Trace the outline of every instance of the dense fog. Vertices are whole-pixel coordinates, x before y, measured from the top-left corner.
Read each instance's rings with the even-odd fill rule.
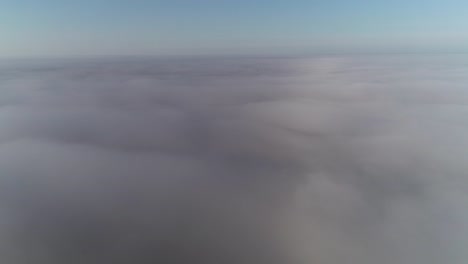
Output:
[[[309,58],[235,58],[52,60],[0,60],[0,255],[4,264],[156,264],[465,264],[468,259],[468,55],[378,55],[372,56],[320,56]]]

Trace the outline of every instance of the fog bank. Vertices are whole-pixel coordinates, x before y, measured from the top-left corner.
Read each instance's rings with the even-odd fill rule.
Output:
[[[0,222],[2,263],[15,264],[131,263],[308,264],[461,264],[467,262],[468,228],[468,121],[468,56],[430,55],[396,56],[339,56],[280,59],[162,59],[0,62]]]

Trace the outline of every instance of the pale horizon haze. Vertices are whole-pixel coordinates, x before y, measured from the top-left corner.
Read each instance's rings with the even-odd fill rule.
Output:
[[[196,0],[192,1],[172,0],[139,1],[121,0],[114,1],[104,0],[63,1],[49,0],[2,0],[0,4],[0,57],[73,57],[106,56],[225,55],[247,54],[294,55],[329,53],[395,53],[463,53],[468,51],[468,2],[459,0],[436,1],[432,0],[393,1],[371,0],[346,1],[342,0],[315,1],[305,0],[280,1],[250,0]]]

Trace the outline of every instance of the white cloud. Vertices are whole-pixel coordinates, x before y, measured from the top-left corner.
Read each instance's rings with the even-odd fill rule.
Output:
[[[0,174],[3,247],[5,261],[13,264],[81,262],[92,263],[306,263],[332,264],[395,263],[465,263],[467,258],[464,245],[468,244],[468,217],[466,213],[468,126],[467,59],[449,56],[369,56],[286,59],[208,59],[180,60],[74,61],[3,65],[0,76]]]

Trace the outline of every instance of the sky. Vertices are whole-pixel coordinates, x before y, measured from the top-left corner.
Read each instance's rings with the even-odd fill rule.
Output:
[[[468,2],[464,0],[354,0],[171,0],[84,0],[80,1],[64,0],[0,0],[0,57],[31,56],[83,56],[106,55],[175,55],[268,53],[272,54],[320,52],[362,52],[399,51],[403,52],[434,51],[461,52],[468,46]]]

